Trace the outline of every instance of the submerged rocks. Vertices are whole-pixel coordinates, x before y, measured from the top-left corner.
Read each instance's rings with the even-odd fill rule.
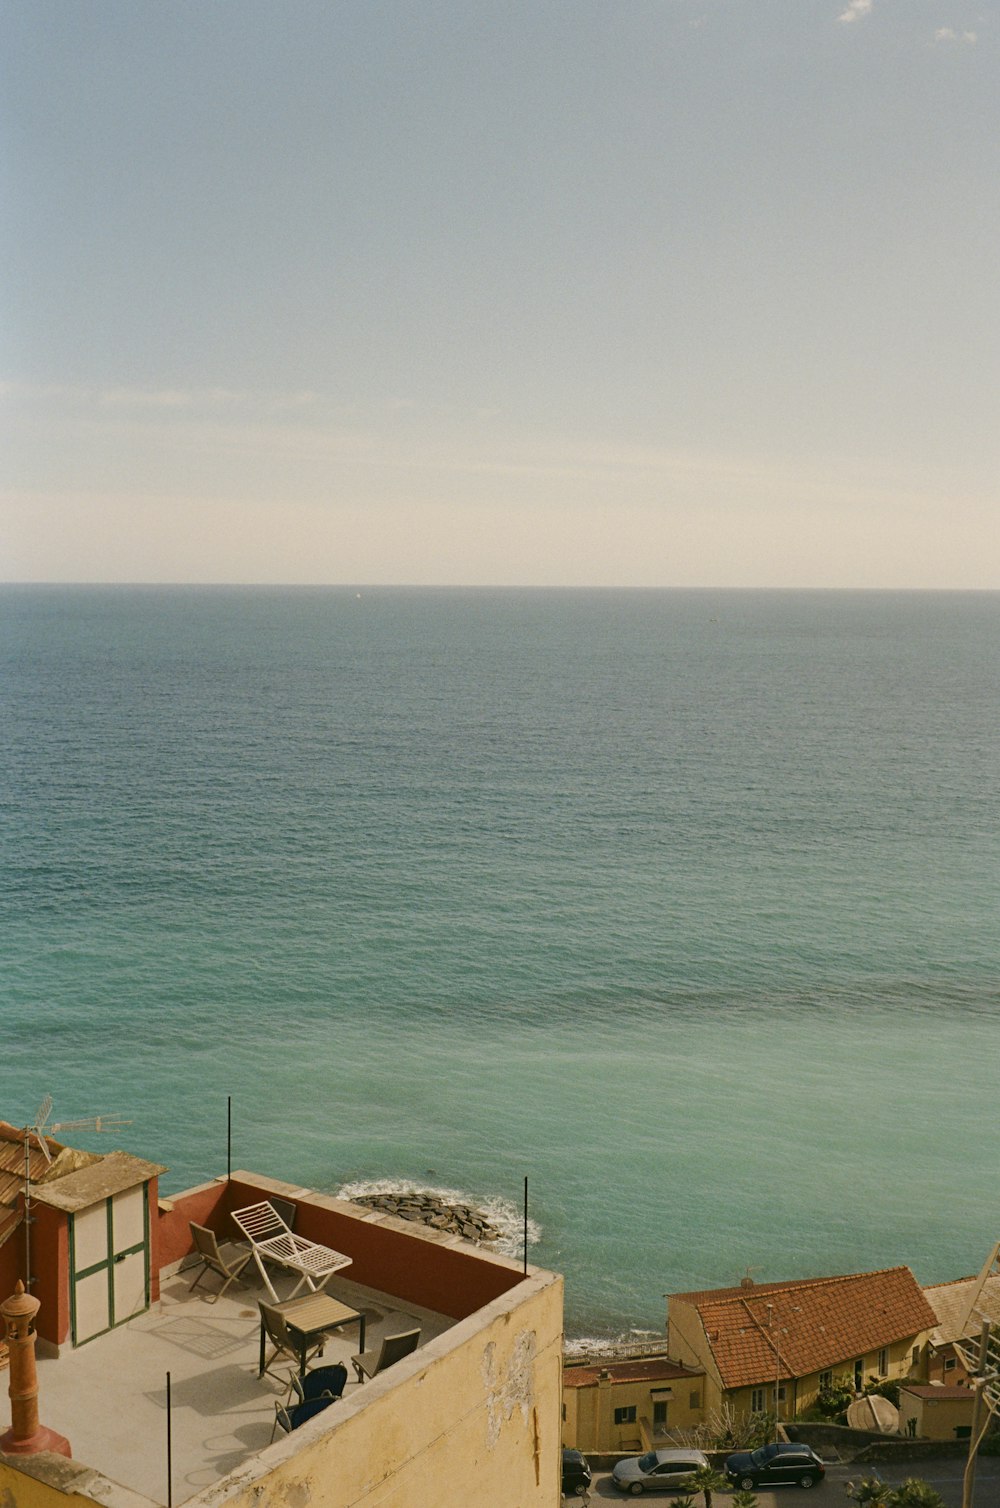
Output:
[[[452,1203],[431,1192],[409,1191],[397,1193],[357,1194],[353,1199],[354,1203],[455,1235],[479,1245],[495,1245],[504,1233],[495,1226],[484,1212],[462,1203]]]

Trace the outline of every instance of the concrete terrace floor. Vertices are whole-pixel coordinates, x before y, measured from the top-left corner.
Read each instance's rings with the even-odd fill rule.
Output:
[[[163,1279],[159,1304],[121,1327],[78,1348],[64,1347],[58,1358],[38,1357],[41,1422],[70,1439],[74,1460],[163,1505],[167,1500],[166,1445],[166,1373],[171,1375],[172,1479],[175,1506],[220,1479],[270,1442],[277,1402],[286,1402],[288,1387],[270,1373],[258,1378],[260,1328],[257,1301],[269,1297],[250,1265],[245,1276],[251,1279],[212,1303],[220,1283],[211,1273],[193,1294],[188,1291],[195,1269]],[[335,1276],[326,1291],[367,1315],[366,1349],[377,1347],[384,1335],[421,1325],[421,1346],[455,1324],[453,1320]],[[358,1328],[353,1324],[328,1336],[321,1364],[344,1362],[349,1374],[345,1399],[359,1391],[349,1357],[357,1352]],[[294,1275],[271,1275],[280,1299],[288,1297],[295,1283]],[[280,1371],[285,1377],[293,1368],[282,1360]]]

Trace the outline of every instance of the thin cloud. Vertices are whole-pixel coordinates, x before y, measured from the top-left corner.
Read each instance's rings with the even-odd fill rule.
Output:
[[[936,43],[959,43],[967,45],[975,45],[977,38],[977,33],[970,30],[957,31],[949,27],[943,27],[935,30],[934,39]]]
[[[97,401],[110,409],[200,409],[204,407],[215,409],[220,406],[230,407],[234,404],[246,403],[247,395],[228,388],[203,388],[199,389],[167,388],[108,388],[97,394]]]
[[[849,0],[847,7],[838,17],[838,21],[842,23],[852,23],[871,13],[873,0]]]

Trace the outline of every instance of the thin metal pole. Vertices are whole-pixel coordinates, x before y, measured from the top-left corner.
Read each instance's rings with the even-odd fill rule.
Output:
[[[166,1436],[167,1452],[167,1508],[172,1508],[172,1425],[171,1402],[171,1374],[167,1370],[166,1377],[166,1426],[167,1432]]]
[[[25,1254],[25,1291],[30,1294],[32,1283],[30,1239],[30,1226],[32,1222],[31,1209],[30,1182],[30,1130],[26,1126],[25,1131],[24,1158],[25,1163],[24,1174],[25,1181],[24,1196]]]
[[[227,1096],[227,1182],[231,1181],[231,1117],[232,1095]]]
[[[526,1275],[527,1272],[528,1260],[527,1256],[528,1248],[528,1177],[524,1176],[524,1183],[523,1229],[523,1270]]]

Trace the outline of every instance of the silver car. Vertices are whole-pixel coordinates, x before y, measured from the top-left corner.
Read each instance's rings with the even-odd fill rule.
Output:
[[[628,1458],[617,1463],[613,1469],[612,1480],[619,1490],[636,1495],[646,1492],[683,1490],[690,1475],[701,1468],[709,1466],[708,1458],[702,1451],[688,1448],[672,1448],[651,1451],[640,1457]]]

